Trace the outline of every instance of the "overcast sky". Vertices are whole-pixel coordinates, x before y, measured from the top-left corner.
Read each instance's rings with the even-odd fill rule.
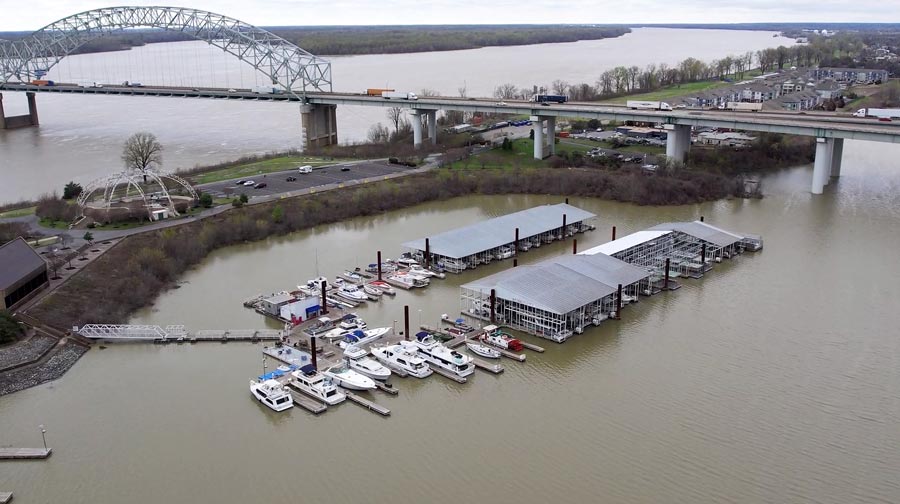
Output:
[[[34,30],[74,13],[112,5],[182,5],[223,14],[257,26],[319,25],[426,24],[595,23],[727,23],[750,22],[900,22],[899,0],[743,0],[736,2],[724,2],[720,0],[377,0],[124,0],[117,2],[99,3],[76,0],[0,0],[0,31]]]

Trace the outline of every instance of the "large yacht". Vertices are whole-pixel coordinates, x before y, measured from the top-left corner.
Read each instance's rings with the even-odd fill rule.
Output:
[[[392,329],[388,327],[382,327],[376,328],[362,330],[357,329],[346,335],[338,344],[340,348],[345,349],[351,346],[355,346],[362,347],[363,345],[367,345],[377,340],[389,332]]]
[[[432,334],[423,331],[416,334],[416,341],[400,343],[405,345],[409,348],[415,348],[420,356],[424,359],[432,366],[437,366],[453,373],[460,377],[465,377],[474,373],[474,366],[471,357],[452,350],[448,348],[434,338]]]
[[[360,373],[373,379],[382,381],[386,380],[391,376],[391,370],[368,356],[368,352],[363,349],[356,346],[350,346],[344,351],[344,355],[350,368]]]
[[[380,362],[384,364],[404,371],[413,377],[422,378],[427,377],[433,373],[429,366],[418,354],[416,350],[406,349],[401,345],[397,344],[383,347],[373,347],[371,350],[372,355]]]
[[[347,365],[340,364],[325,370],[323,374],[329,378],[336,384],[347,389],[364,391],[367,390],[372,390],[376,388],[375,382],[371,378],[353,370]]]
[[[280,382],[273,379],[269,379],[259,382],[250,379],[250,392],[257,400],[271,409],[278,412],[290,409],[293,405],[293,398]]]
[[[305,393],[330,405],[338,404],[346,399],[346,396],[338,390],[335,384],[327,377],[323,374],[317,372],[314,366],[309,364],[291,373],[293,385]]]

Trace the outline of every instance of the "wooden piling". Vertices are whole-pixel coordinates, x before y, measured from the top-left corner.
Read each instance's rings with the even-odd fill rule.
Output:
[[[666,257],[665,264],[664,284],[663,288],[664,290],[668,290],[669,286],[670,272],[670,259]]]
[[[573,255],[576,255],[577,253],[577,239],[573,239],[573,246],[572,251]]]
[[[496,307],[496,290],[491,288],[490,297],[490,320],[493,325],[496,321],[495,319]]]
[[[700,217],[700,222],[704,222],[704,217],[702,214]]]
[[[622,284],[618,284],[617,290],[616,313],[616,318],[617,320],[621,318],[622,300],[622,293],[623,289]]]
[[[513,267],[517,267],[517,260],[518,259],[514,258],[513,263]]]
[[[567,217],[568,216],[564,213],[562,217],[562,238],[560,239],[565,239],[566,235]]]
[[[310,346],[311,354],[311,363],[314,369],[318,369],[317,365],[316,338],[315,336],[311,336]]]
[[[321,286],[321,314],[328,314],[326,293],[327,289],[327,281],[322,281]]]
[[[428,268],[429,264],[430,252],[430,240],[429,238],[425,238],[425,244],[424,267]]]
[[[377,251],[377,277],[378,281],[382,281],[382,255],[381,250]]]
[[[410,341],[410,336],[409,313],[409,306],[405,304],[404,309],[404,327],[405,331],[404,334],[405,340]]]
[[[517,256],[519,251],[519,229],[517,226],[515,229],[514,250],[514,255]]]
[[[612,241],[615,241],[616,239],[616,226],[612,226],[612,232],[611,237]]]

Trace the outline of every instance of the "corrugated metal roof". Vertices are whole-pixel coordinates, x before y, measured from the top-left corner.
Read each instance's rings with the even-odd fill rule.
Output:
[[[20,237],[0,246],[0,280],[0,290],[5,290],[23,278],[28,277],[41,268],[45,267],[45,263],[41,256],[37,253]]]
[[[567,215],[567,225],[595,217],[595,214],[564,203],[553,205],[544,205],[490,219],[485,221],[437,234],[429,237],[431,253],[453,258],[462,258],[513,242],[515,235],[515,228],[519,228],[520,239],[540,234],[562,226],[562,215]],[[425,237],[401,244],[405,248],[425,251]]]
[[[670,233],[672,231],[664,230],[646,230],[639,231],[595,247],[591,248],[579,253],[579,255],[593,255],[601,253],[610,256],[646,242],[655,240]]]
[[[719,246],[724,247],[741,241],[743,236],[727,231],[700,221],[694,221],[692,222],[685,222],[663,223],[649,229],[654,230],[663,230],[678,231]]]
[[[535,308],[562,315],[617,292],[617,284],[629,285],[649,276],[648,272],[619,260],[602,254],[591,256],[569,255],[544,261],[533,265],[516,267],[463,285],[462,288],[488,293],[493,288],[499,298],[522,303]]]

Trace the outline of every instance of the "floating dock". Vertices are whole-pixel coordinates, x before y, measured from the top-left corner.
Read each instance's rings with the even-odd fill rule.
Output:
[[[495,374],[499,374],[504,372],[504,368],[498,364],[493,364],[483,360],[477,358],[473,358],[473,363],[476,368]]]
[[[399,390],[391,385],[377,380],[375,380],[376,387],[380,390],[387,393],[391,395],[399,395]]]
[[[440,375],[457,382],[458,383],[462,384],[467,382],[467,378],[459,376],[436,366],[430,366],[433,372]]]
[[[390,416],[391,410],[387,408],[362,397],[346,389],[339,387],[341,393],[345,394],[348,400],[357,404],[371,411],[379,414],[383,416]]]
[[[327,411],[327,405],[307,395],[307,394],[288,382],[288,386],[292,389],[290,392],[293,399],[293,404],[298,407],[305,409],[310,412],[317,415]]]
[[[52,448],[0,448],[0,460],[22,460],[45,459],[49,457],[52,452]]]
[[[13,495],[11,492],[0,492],[0,504],[6,504],[12,501]]]
[[[546,351],[543,347],[530,343],[520,340],[519,340],[523,347],[536,352],[540,353],[544,353]],[[523,358],[520,360],[524,360],[524,356],[523,354],[522,356]]]

